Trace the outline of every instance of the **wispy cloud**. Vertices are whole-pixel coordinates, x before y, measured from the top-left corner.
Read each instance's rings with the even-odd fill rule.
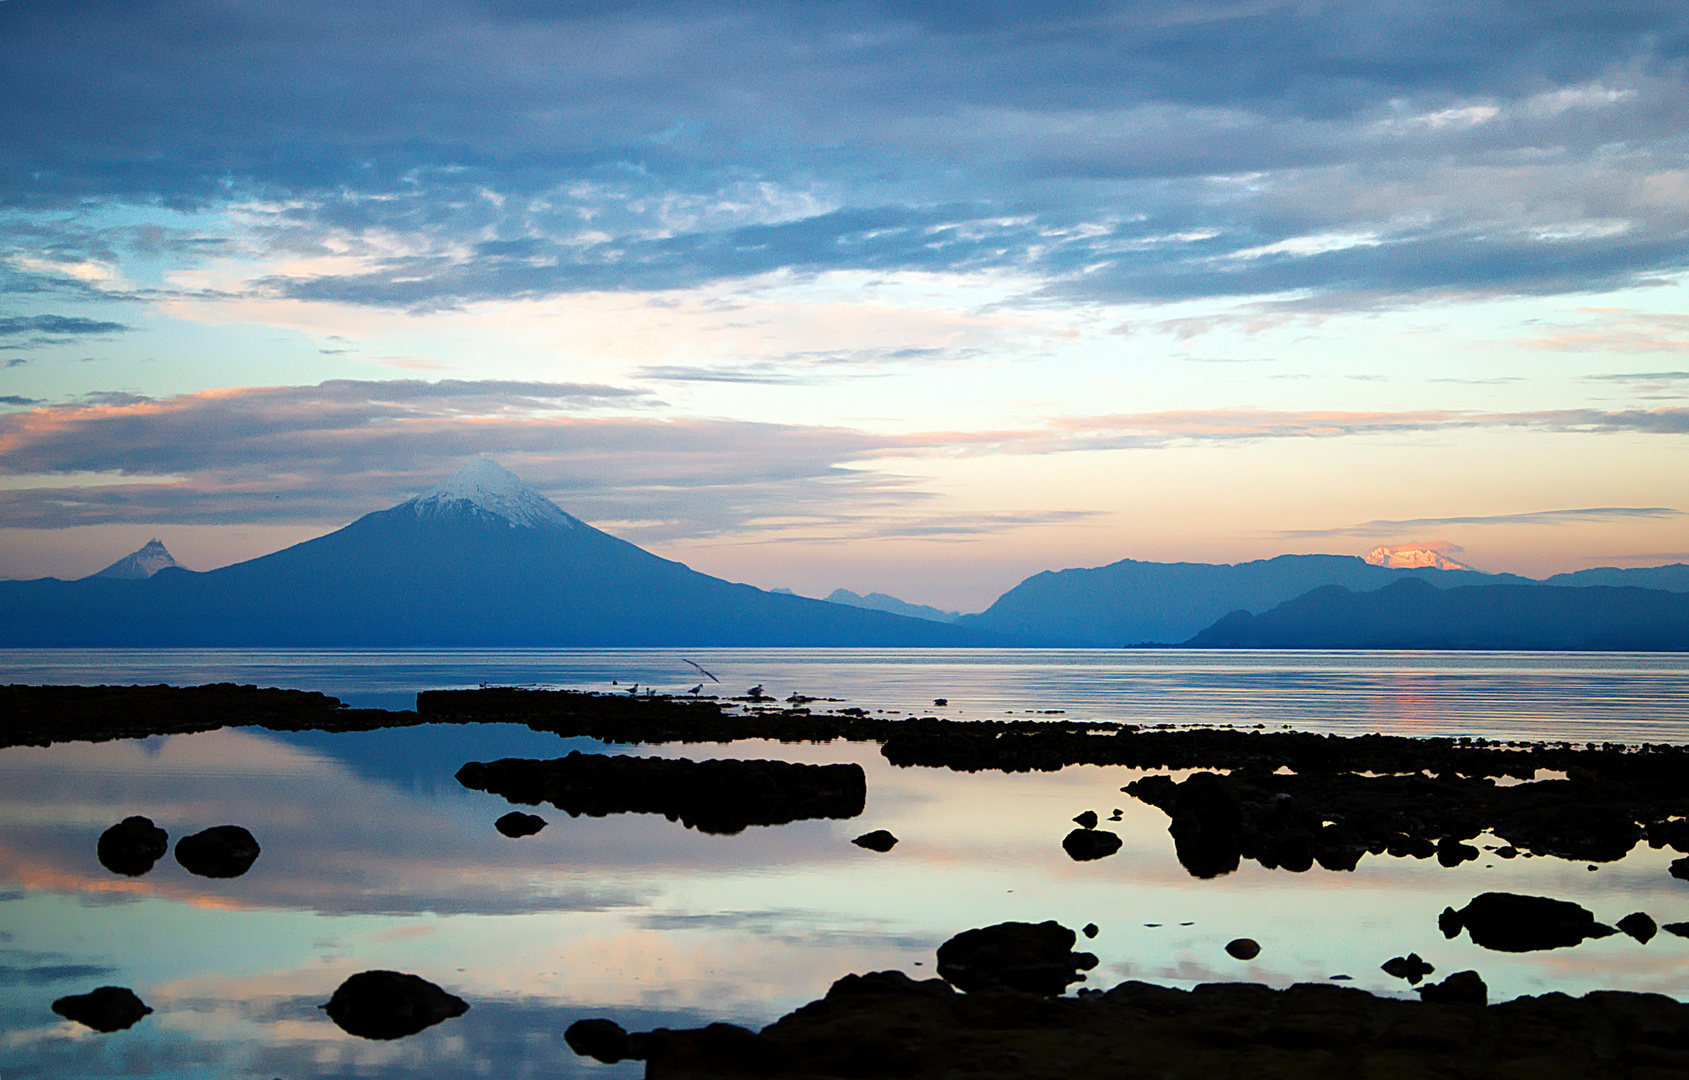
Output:
[[[1578,523],[1669,519],[1683,516],[1685,511],[1668,507],[1592,507],[1494,515],[1473,515],[1394,520],[1376,520],[1337,528],[1279,531],[1270,535],[1283,539],[1310,539],[1332,537],[1364,537],[1373,538],[1396,537],[1418,530],[1458,526],[1555,526]]]

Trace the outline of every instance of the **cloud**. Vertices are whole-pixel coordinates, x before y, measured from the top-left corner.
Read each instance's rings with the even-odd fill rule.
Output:
[[[56,315],[0,317],[0,338],[28,338],[23,342],[13,341],[8,344],[13,348],[33,348],[48,344],[67,342],[81,337],[104,336],[129,331],[131,327],[125,324],[106,320]]]
[[[1494,515],[1479,515],[1397,520],[1375,520],[1345,527],[1316,530],[1292,530],[1273,533],[1274,537],[1285,539],[1308,539],[1339,536],[1364,537],[1394,537],[1414,530],[1455,526],[1555,526],[1580,523],[1596,523],[1629,520],[1659,520],[1683,516],[1685,511],[1667,507],[1595,507]],[[1462,550],[1456,547],[1441,550]]]
[[[1428,296],[1589,292],[1680,274],[1686,267],[1683,48],[1689,17],[1680,3],[1429,6],[1374,0],[1312,5],[1243,0],[1025,5],[835,0],[804,3],[543,4],[513,0],[422,0],[399,9],[311,0],[231,10],[213,0],[96,5],[69,21],[44,4],[0,5],[0,33],[11,47],[0,67],[0,202],[16,224],[0,233],[0,289],[155,299],[169,287],[131,290],[117,277],[77,277],[141,261],[252,260],[239,292],[416,309],[594,290],[663,290],[772,274],[856,269],[1025,274],[1043,281],[1042,301],[1077,304],[1300,293],[1311,307],[1404,303]],[[149,220],[113,227],[114,209]]]
[[[43,403],[40,399],[28,398],[15,395],[0,395],[0,405],[23,406],[35,406]]]

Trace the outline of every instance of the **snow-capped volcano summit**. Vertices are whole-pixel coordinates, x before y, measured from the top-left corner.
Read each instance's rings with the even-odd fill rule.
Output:
[[[180,565],[157,538],[152,538],[144,546],[91,576],[98,578],[110,578],[135,580],[149,578],[160,570]]]
[[[581,523],[525,484],[515,475],[495,462],[485,458],[475,458],[443,483],[403,503],[397,509],[410,509],[419,519],[477,516],[501,519],[513,527],[543,527],[578,528]]]

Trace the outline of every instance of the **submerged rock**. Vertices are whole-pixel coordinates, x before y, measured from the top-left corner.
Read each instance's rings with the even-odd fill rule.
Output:
[[[132,877],[146,874],[169,850],[168,834],[145,816],[134,815],[126,818],[104,831],[98,839],[96,853],[100,864],[114,873]]]
[[[190,872],[200,876],[215,878],[232,878],[241,876],[249,870],[259,856],[261,849],[253,834],[243,827],[235,825],[220,825],[178,840],[174,854],[178,862]]]
[[[510,838],[520,838],[536,834],[545,828],[547,824],[544,818],[537,815],[516,811],[512,811],[501,816],[494,823],[496,829],[503,835]]]
[[[1063,839],[1062,846],[1065,852],[1075,861],[1090,861],[1106,857],[1118,851],[1122,845],[1122,839],[1114,832],[1085,828],[1071,830]]]
[[[1092,969],[1098,961],[1094,955],[1072,951],[1077,938],[1073,931],[1051,920],[1038,924],[1010,922],[964,931],[945,942],[937,951],[937,971],[942,979],[958,989],[970,992],[1003,988],[1051,996],[1062,994],[1068,985],[1084,978],[1081,972]]]
[[[1455,915],[1476,945],[1497,951],[1512,952],[1535,951],[1574,946],[1586,939],[1610,936],[1614,929],[1596,922],[1591,912],[1575,903],[1544,897],[1497,892],[1477,896]]]
[[[898,843],[898,838],[887,830],[879,829],[859,836],[853,839],[852,843],[863,848],[882,853],[887,852]]]
[[[153,1010],[142,1002],[132,990],[122,987],[104,986],[85,994],[62,997],[53,1002],[51,1008],[54,1013],[102,1033],[107,1033],[128,1029]]]
[[[433,983],[416,975],[386,970],[370,970],[353,975],[340,985],[323,1008],[335,1023],[350,1034],[370,1040],[391,1040],[411,1035],[468,1011],[467,1003]]]

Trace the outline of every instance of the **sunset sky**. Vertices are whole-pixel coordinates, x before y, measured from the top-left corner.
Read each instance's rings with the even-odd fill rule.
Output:
[[[361,0],[0,1],[0,577],[83,576],[157,536],[189,567],[206,570],[319,535],[435,484],[476,454],[495,458],[578,518],[707,573],[818,596],[840,586],[973,612],[1033,571],[1133,559],[1233,562],[1291,552],[1363,553],[1381,544],[1434,543],[1480,569],[1528,574],[1689,560],[1689,8],[1679,0],[1054,3]]]

